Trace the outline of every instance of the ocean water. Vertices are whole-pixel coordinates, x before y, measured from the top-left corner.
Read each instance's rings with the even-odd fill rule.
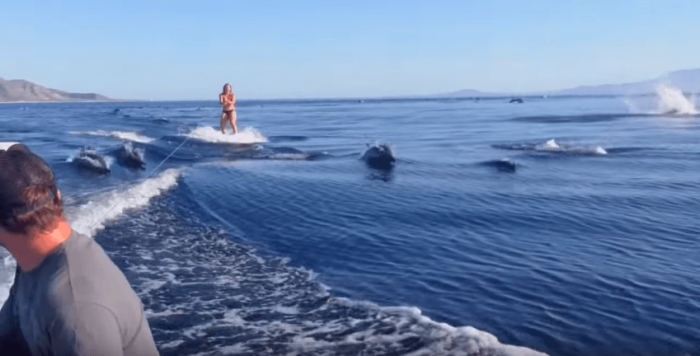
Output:
[[[21,141],[45,158],[54,168],[72,226],[97,240],[125,273],[142,300],[160,352],[164,355],[540,355],[700,355],[700,221],[700,121],[692,99],[666,88],[656,97],[526,98],[524,104],[509,104],[507,99],[241,101],[238,110],[240,134],[224,136],[217,132],[220,109],[216,102],[168,102],[25,104],[0,105],[0,141]],[[379,143],[391,145],[397,160],[394,168],[376,169],[359,159],[366,148]],[[101,154],[112,172],[100,174],[80,166],[76,158],[85,146]],[[146,169],[127,168],[119,159],[119,149],[127,141],[145,155]],[[5,301],[15,263],[5,250],[0,250],[0,303]]]

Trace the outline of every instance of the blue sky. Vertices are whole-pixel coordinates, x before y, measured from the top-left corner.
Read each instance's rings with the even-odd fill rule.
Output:
[[[1,7],[0,56],[0,77],[7,79],[26,79],[45,86],[73,92],[96,92],[116,98],[167,100],[196,99],[215,99],[225,82],[230,82],[239,98],[363,97],[443,93],[467,88],[488,91],[522,92],[651,79],[672,70],[700,68],[700,47],[698,43],[700,1],[623,1],[619,0],[557,1],[540,0],[518,1],[381,1],[304,1],[178,1],[123,0],[110,2],[73,0],[55,1],[4,1]]]

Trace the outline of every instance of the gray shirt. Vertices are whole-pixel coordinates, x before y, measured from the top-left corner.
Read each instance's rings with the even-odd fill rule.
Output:
[[[0,311],[0,354],[43,356],[145,356],[158,355],[148,323],[144,315],[142,304],[123,274],[95,241],[74,231],[70,238],[36,268],[28,272],[18,272],[9,297]]]

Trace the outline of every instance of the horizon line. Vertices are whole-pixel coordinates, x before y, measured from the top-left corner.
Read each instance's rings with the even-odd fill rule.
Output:
[[[492,92],[475,89],[467,88],[433,94],[412,94],[365,97],[357,97],[353,96],[343,97],[309,97],[287,98],[270,98],[266,99],[258,98],[243,99],[246,100],[257,100],[261,101],[266,100],[364,100],[373,99],[377,100],[400,99],[419,99],[447,97],[463,91],[470,91],[477,92],[477,95],[461,96],[451,97],[454,98],[479,98],[514,97],[563,96],[643,96],[652,94],[654,93],[620,94],[594,94],[564,95],[550,94],[553,92],[609,86],[622,86],[662,80],[664,76],[677,72],[696,71],[700,70],[700,68],[694,68],[690,69],[682,69],[670,71],[651,79],[629,82],[610,84],[612,83],[588,85],[579,85],[574,87],[526,92]],[[165,101],[214,101],[217,99],[114,99],[110,98],[107,100],[87,100],[65,101],[0,101],[0,103],[18,103],[69,102],[112,102]],[[72,92],[67,92],[63,90],[45,87],[25,79],[5,79],[0,76],[0,80],[9,81],[24,81],[51,90],[59,91],[71,94],[90,94],[106,96],[95,92],[82,93]],[[700,92],[689,92],[689,94],[700,94]]]

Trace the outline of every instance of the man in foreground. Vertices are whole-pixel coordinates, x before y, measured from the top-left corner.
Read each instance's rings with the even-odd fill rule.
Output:
[[[6,248],[17,261],[17,273],[9,297],[0,311],[0,355],[105,356],[149,356],[158,354],[140,301],[123,274],[95,241],[72,230],[63,216],[63,207],[53,172],[45,161],[28,150],[25,146],[17,144],[0,151],[0,245]]]

